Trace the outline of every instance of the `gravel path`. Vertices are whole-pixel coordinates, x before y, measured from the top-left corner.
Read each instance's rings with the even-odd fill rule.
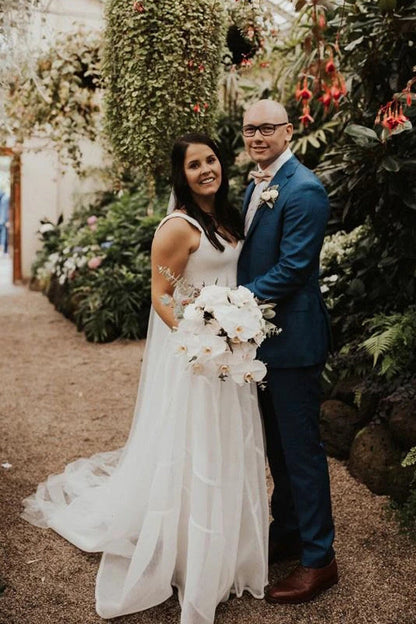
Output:
[[[2,396],[0,406],[1,429],[0,446],[0,463],[10,462],[11,468],[0,467],[0,574],[8,585],[0,599],[0,624],[97,624],[102,621],[94,611],[94,583],[100,556],[83,553],[51,531],[38,530],[19,518],[21,500],[35,489],[36,484],[49,474],[61,471],[67,462],[79,457],[121,446],[126,438],[135,401],[143,343],[125,342],[98,345],[88,344],[71,323],[58,314],[43,295],[22,288],[0,293],[0,311],[2,355],[1,366]],[[400,534],[397,525],[385,514],[386,498],[377,497],[350,477],[343,463],[330,460],[334,512],[337,532],[336,546],[341,578],[339,585],[309,604],[297,606],[271,606],[247,595],[240,599],[232,599],[218,608],[216,624],[415,624],[416,545]],[[179,609],[175,596],[165,603],[145,612],[112,620],[120,624],[174,624],[179,622]],[[283,566],[271,569],[271,581],[284,574],[288,569]]]

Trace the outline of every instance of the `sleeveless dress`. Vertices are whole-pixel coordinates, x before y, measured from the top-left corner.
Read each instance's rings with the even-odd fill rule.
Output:
[[[254,384],[239,386],[230,380],[224,381],[196,376],[182,366],[170,345],[171,331],[152,310],[133,424],[126,446],[121,450],[101,453],[70,463],[62,474],[50,476],[25,502],[24,519],[38,526],[51,528],[75,545],[88,552],[103,551],[96,583],[96,610],[102,618],[111,618],[147,609],[167,600],[176,585],[181,606],[181,624],[213,624],[217,604],[228,599],[230,592],[240,595],[247,589],[254,597],[263,598],[267,577],[268,512],[262,427]],[[162,221],[159,228],[170,218],[184,218],[201,232],[199,248],[191,254],[184,273],[185,279],[196,286],[214,284],[234,286],[241,241],[234,247],[224,239],[225,252],[215,250],[197,222],[185,214],[173,212]]]

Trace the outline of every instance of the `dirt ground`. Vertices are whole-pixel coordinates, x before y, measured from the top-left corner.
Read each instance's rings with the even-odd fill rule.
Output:
[[[120,342],[102,345],[91,344],[39,294],[20,288],[0,293],[1,353],[0,518],[0,573],[7,586],[0,599],[0,624],[97,624],[102,621],[94,611],[94,584],[100,556],[83,553],[50,530],[37,529],[19,518],[21,502],[48,474],[60,472],[70,460],[124,445],[134,407],[144,343]],[[396,523],[385,514],[386,499],[372,494],[349,475],[343,462],[330,461],[334,513],[337,533],[335,545],[340,572],[340,584],[309,604],[296,606],[273,606],[247,595],[240,599],[232,599],[217,608],[216,624],[416,624],[416,545],[400,533]],[[165,603],[145,612],[112,620],[120,624],[179,624],[180,614],[177,600],[174,596]],[[270,581],[288,572],[288,567],[282,566],[271,569]]]

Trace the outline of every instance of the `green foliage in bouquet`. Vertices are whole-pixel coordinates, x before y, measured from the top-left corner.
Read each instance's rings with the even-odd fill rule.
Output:
[[[145,337],[150,306],[150,251],[153,235],[167,204],[167,195],[162,193],[158,198],[160,205],[159,214],[147,216],[148,197],[143,188],[115,199],[109,194],[104,195],[95,205],[76,211],[68,222],[55,225],[44,220],[39,229],[44,246],[38,253],[32,269],[34,277],[59,311],[75,322],[79,330],[84,331],[88,340],[96,342],[111,341],[118,337],[134,339]]]
[[[59,35],[48,50],[40,54],[35,62],[31,72],[15,72],[10,81],[4,104],[8,132],[13,134],[16,140],[21,142],[33,136],[43,137],[54,143],[62,161],[73,165],[79,169],[81,160],[80,139],[97,140],[101,130],[101,112],[99,96],[100,80],[101,39],[98,34],[80,30]]]
[[[122,0],[109,0],[106,13],[105,54],[103,69],[106,86],[106,110],[107,128],[116,155],[124,166],[138,167],[149,176],[167,175],[173,141],[180,135],[195,130],[213,132],[216,117],[218,80],[224,39],[225,12],[220,0],[152,0],[129,2]]]

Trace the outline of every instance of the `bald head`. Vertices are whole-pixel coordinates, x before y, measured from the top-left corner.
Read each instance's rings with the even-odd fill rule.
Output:
[[[246,118],[251,119],[254,115],[256,118],[260,117],[265,119],[269,122],[274,123],[289,122],[287,112],[284,106],[278,102],[267,99],[263,99],[249,106],[244,115],[243,124],[251,123],[251,121],[246,122]]]
[[[287,112],[283,105],[272,100],[263,99],[253,104],[245,111],[243,122],[243,129],[248,128],[248,136],[244,136],[244,140],[247,152],[253,161],[257,163],[264,170],[277,159],[287,148],[292,137],[293,131],[293,127],[288,118]]]

